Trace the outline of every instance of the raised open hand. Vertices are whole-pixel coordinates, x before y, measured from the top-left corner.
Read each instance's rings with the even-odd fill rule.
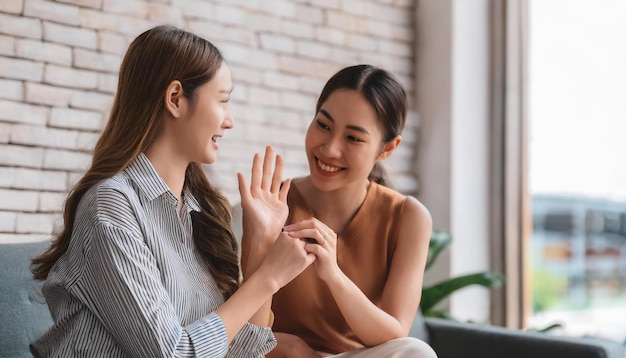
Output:
[[[242,173],[237,173],[243,213],[242,264],[245,277],[249,269],[254,270],[259,265],[268,249],[273,243],[281,232],[288,215],[287,196],[291,181],[287,179],[281,186],[284,163],[282,157],[276,154],[271,146],[266,146],[264,158],[257,152],[254,157],[249,188],[245,178]]]

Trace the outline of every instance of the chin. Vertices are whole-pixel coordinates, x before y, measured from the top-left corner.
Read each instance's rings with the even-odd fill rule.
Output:
[[[206,164],[210,164],[214,163],[217,159],[218,158],[217,153],[206,153],[202,158],[201,163]]]
[[[311,173],[310,178],[312,183],[314,187],[321,191],[326,192],[330,192],[338,189],[341,185],[336,183],[333,179],[326,178],[321,176],[316,173]]]

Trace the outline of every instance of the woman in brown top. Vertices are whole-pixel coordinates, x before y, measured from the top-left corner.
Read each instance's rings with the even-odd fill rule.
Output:
[[[400,144],[406,113],[406,95],[400,84],[386,71],[367,65],[358,65],[342,69],[328,81],[317,102],[316,115],[306,134],[306,151],[311,175],[293,181],[288,196],[290,213],[284,230],[292,237],[309,240],[304,249],[316,255],[316,261],[292,282],[283,288],[274,296],[272,307],[275,316],[274,327],[279,345],[268,357],[316,357],[334,355],[345,357],[436,357],[427,343],[407,336],[420,301],[423,278],[432,223],[428,210],[413,197],[403,195],[382,185],[380,161],[388,157]]]

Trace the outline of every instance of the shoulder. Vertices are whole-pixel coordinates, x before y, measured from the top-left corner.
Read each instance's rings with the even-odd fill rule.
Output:
[[[393,218],[398,234],[398,238],[399,242],[407,241],[416,243],[421,242],[427,242],[430,238],[432,227],[432,218],[428,209],[419,200],[412,196],[403,194],[393,189],[373,183],[375,187],[376,202],[390,209],[394,212]]]
[[[371,187],[372,186],[371,190],[373,190],[375,194],[375,195],[379,196],[392,198],[401,199],[405,197],[405,195],[404,195],[392,188],[379,184],[375,182],[370,182]]]
[[[290,189],[290,193],[293,190],[297,191],[300,189],[304,189],[311,185],[310,183],[310,179],[311,178],[308,176],[303,177],[291,178]]]
[[[133,188],[132,181],[122,173],[112,177],[101,181],[89,189],[82,198],[78,208],[77,215],[87,215],[92,217],[94,223],[102,223],[120,227],[125,227],[131,225],[137,221],[135,213],[139,203],[137,190]]]
[[[428,209],[420,202],[415,198],[411,196],[406,196],[400,213],[399,224],[400,233],[399,242],[412,242],[418,245],[427,245],[430,239],[432,232],[432,218]]]
[[[310,181],[308,176],[304,177],[292,178],[289,189],[288,196],[288,200],[292,205],[294,200],[305,197],[306,189],[310,184]]]
[[[374,202],[376,206],[380,207],[384,207],[393,211],[398,215],[398,213],[403,211],[403,208],[407,200],[407,196],[391,188],[378,184],[371,181],[368,196],[372,196],[368,199]]]
[[[389,219],[395,223],[400,232],[404,232],[429,231],[432,227],[432,219],[429,211],[422,203],[412,196],[403,194],[395,190],[376,183],[370,183],[374,187],[370,188],[372,193],[370,199],[375,203],[376,210],[381,210],[382,208],[392,216]]]
[[[432,222],[432,218],[430,213],[428,209],[419,201],[413,196],[408,195],[403,197],[405,198],[402,212],[404,216],[408,216],[409,217],[418,219],[422,221]]]

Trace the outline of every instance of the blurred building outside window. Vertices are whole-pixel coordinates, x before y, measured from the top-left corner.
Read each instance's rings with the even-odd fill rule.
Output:
[[[529,185],[532,197],[533,233],[531,247],[531,271],[533,313],[528,319],[529,328],[543,328],[555,323],[561,324],[560,333],[573,336],[598,336],[626,343],[626,40],[626,0],[530,0],[528,57]]]

